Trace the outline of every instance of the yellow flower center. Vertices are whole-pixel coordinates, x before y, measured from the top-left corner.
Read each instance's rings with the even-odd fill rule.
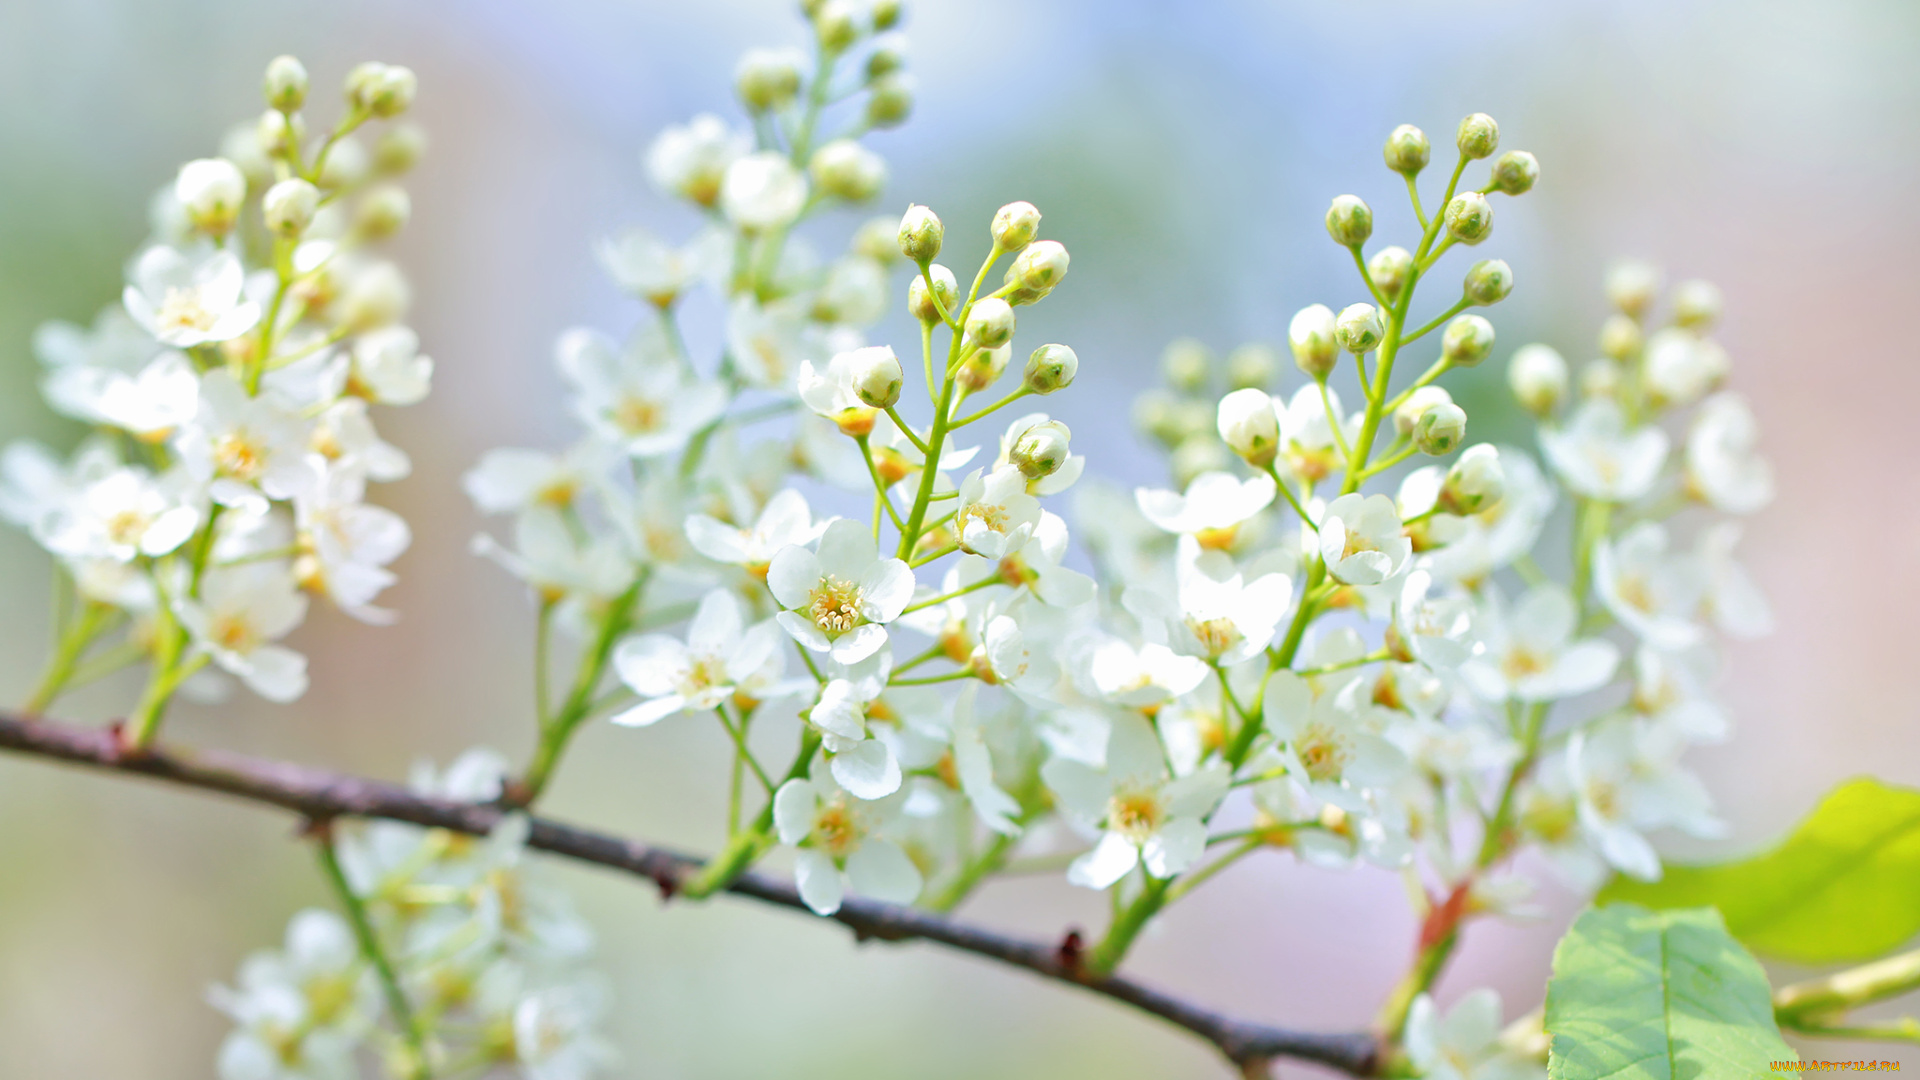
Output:
[[[1308,726],[1295,741],[1295,750],[1310,778],[1316,781],[1324,781],[1338,778],[1351,757],[1351,751],[1333,730],[1325,725],[1316,723]]]
[[[243,481],[255,481],[264,470],[266,462],[266,447],[242,429],[218,436],[214,441],[212,451],[215,467],[220,474]]]
[[[1108,814],[1108,827],[1137,842],[1142,841],[1155,832],[1164,820],[1164,811],[1156,794],[1150,791],[1118,793],[1111,799]]]
[[[861,592],[858,585],[831,575],[825,575],[812,591],[808,615],[817,626],[830,636],[849,632],[864,621],[860,613]]]
[[[967,504],[959,509],[954,523],[957,531],[964,535],[970,521],[980,521],[988,530],[1003,535],[1006,531],[1008,514],[1003,506],[976,502]]]
[[[234,614],[223,614],[214,619],[209,628],[209,636],[215,644],[224,649],[239,653],[249,652],[259,642],[259,635],[252,625],[242,616]]]
[[[150,523],[149,517],[140,511],[128,509],[120,511],[110,516],[106,521],[106,531],[111,542],[118,546],[136,546]]]
[[[647,434],[656,431],[665,424],[666,416],[659,402],[633,394],[629,394],[620,398],[615,404],[612,411],[613,422],[622,431],[631,435]]]
[[[1502,671],[1511,681],[1542,673],[1550,668],[1550,658],[1526,646],[1516,646],[1509,650],[1501,664]]]
[[[191,287],[169,287],[156,314],[156,322],[161,330],[189,329],[203,332],[209,330],[217,321],[217,316],[204,305],[199,289]]]
[[[822,805],[816,813],[811,837],[816,845],[837,860],[849,854],[858,843],[860,832],[855,816],[843,792]]]
[[[1217,658],[1240,641],[1241,635],[1234,623],[1229,618],[1221,617],[1201,621],[1190,617],[1186,620],[1188,627],[1211,658]]]

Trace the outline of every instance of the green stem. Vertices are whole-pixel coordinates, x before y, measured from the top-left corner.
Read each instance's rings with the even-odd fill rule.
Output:
[[[329,827],[322,825],[316,844],[321,865],[327,879],[339,898],[354,932],[363,956],[377,973],[390,1010],[409,1051],[405,1075],[412,1080],[428,1080],[432,1075],[422,1027],[407,998],[395,971],[382,948],[363,902],[353,891],[339,862]]]
[[[93,601],[85,601],[79,617],[66,627],[36,688],[22,708],[27,714],[41,714],[59,695],[72,679],[78,663],[101,629],[103,623],[115,609]]]
[[[997,402],[964,417],[952,423],[951,428],[958,428],[967,426],[981,419],[1003,407],[1030,395],[1032,391],[1024,386],[1010,393]]]
[[[1323,560],[1315,558],[1297,610],[1280,647],[1270,662],[1269,673],[1290,666],[1301,644],[1305,630],[1312,620],[1323,598],[1319,591],[1326,578],[1326,568]],[[1222,755],[1232,769],[1237,769],[1243,763],[1264,724],[1262,715],[1254,714],[1243,723]]]
[[[993,839],[984,850],[963,865],[956,876],[935,893],[923,900],[923,906],[938,912],[949,912],[968,896],[988,876],[999,870],[1019,837],[997,832]]]
[[[681,894],[691,898],[703,898],[726,887],[772,845],[773,802],[770,798],[750,827],[733,833],[725,846],[704,865],[698,873],[681,883]],[[782,782],[806,776],[821,741],[820,734],[810,725],[803,730],[801,746]]]
[[[1458,927],[1445,934],[1438,940],[1424,946],[1419,951],[1412,966],[1390,993],[1376,1019],[1376,1029],[1388,1039],[1398,1042],[1413,1001],[1432,986],[1457,945]]]
[[[1239,847],[1201,868],[1179,879],[1169,888],[1165,903],[1170,904],[1182,898],[1219,873],[1254,851],[1265,845],[1261,836],[1253,836],[1245,839]]]
[[[909,424],[899,415],[895,406],[888,406],[884,411],[894,422],[897,427],[924,456],[927,446],[917,435]]]
[[[907,614],[944,603],[970,593],[1003,583],[997,575],[984,578],[972,584],[960,587],[951,592],[924,600],[904,608],[901,614]]]
[[[516,800],[523,806],[531,805],[544,791],[573,732],[590,714],[613,647],[631,624],[634,609],[650,576],[650,569],[643,569],[631,586],[609,605],[592,646],[582,657],[575,681],[565,703],[542,728],[534,756],[517,787]]]
[[[1399,343],[1403,346],[1415,341],[1436,329],[1466,309],[1469,305],[1468,299],[1464,296],[1446,311],[1410,334],[1405,335]]]
[[[1839,1019],[1846,1011],[1868,1004],[1920,990],[1920,948],[1808,981],[1782,987],[1774,993],[1775,1009],[1781,1023],[1799,1026]]]
[[[1148,877],[1140,894],[1130,903],[1118,910],[1105,935],[1086,956],[1086,968],[1095,975],[1108,975],[1118,966],[1145,925],[1164,906],[1172,881]]]
[[[869,436],[862,435],[855,437],[875,488],[877,503],[884,507],[887,516],[893,523],[896,529],[904,534],[905,526],[886,492],[886,486],[879,474],[871,452]],[[876,515],[874,526],[877,538],[879,519]]]

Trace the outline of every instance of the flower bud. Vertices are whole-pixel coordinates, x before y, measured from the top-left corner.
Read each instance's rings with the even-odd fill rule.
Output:
[[[1475,113],[1462,120],[1457,133],[1457,145],[1462,155],[1469,159],[1476,160],[1490,156],[1497,148],[1499,136],[1497,123],[1489,116],[1483,113]]]
[[[384,184],[368,192],[357,205],[353,228],[361,237],[372,240],[382,239],[391,236],[405,226],[411,216],[411,201],[405,189],[395,184]]]
[[[1466,449],[1447,472],[1438,500],[1438,506],[1445,512],[1463,516],[1487,511],[1500,503],[1504,498],[1506,482],[1497,449],[1490,444],[1482,443]]]
[[[858,40],[859,28],[856,12],[852,4],[844,0],[827,0],[812,11],[812,19],[818,42],[823,50],[830,52],[840,52]]]
[[[1177,424],[1178,399],[1168,390],[1156,388],[1140,395],[1135,399],[1132,410],[1132,420],[1138,430],[1170,448],[1177,444],[1186,432]]]
[[[1709,282],[1701,280],[1690,280],[1678,284],[1674,294],[1675,318],[1680,325],[1702,331],[1712,326],[1720,316],[1722,301],[1720,290]]]
[[[900,125],[910,116],[913,105],[912,83],[904,74],[894,73],[870,82],[867,106],[867,120],[870,126],[876,129],[885,129]]]
[[[1430,160],[1430,142],[1422,130],[1410,124],[1404,124],[1395,128],[1387,138],[1384,149],[1385,162],[1390,169],[1403,175],[1412,176],[1424,169]]]
[[[349,104],[379,117],[392,117],[404,112],[412,105],[417,89],[417,76],[406,66],[368,62],[356,66],[348,75],[346,86]]]
[[[1616,361],[1625,361],[1639,353],[1644,343],[1644,335],[1639,322],[1630,316],[1616,313],[1604,321],[1599,337],[1601,354]]]
[[[1235,348],[1228,354],[1226,363],[1227,381],[1231,389],[1252,388],[1264,388],[1273,382],[1277,375],[1279,364],[1279,359],[1275,350],[1265,343],[1245,343]]]
[[[1035,302],[1050,293],[1067,271],[1070,260],[1067,250],[1057,241],[1044,240],[1031,243],[1014,259],[1005,275],[1005,284],[1016,287],[1008,296],[1009,302],[1017,305]]]
[[[1557,351],[1545,344],[1529,344],[1517,350],[1509,362],[1508,381],[1516,400],[1531,413],[1543,417],[1553,412],[1567,394],[1569,382],[1568,364]]]
[[[338,303],[339,323],[354,333],[393,323],[404,315],[410,303],[410,287],[401,272],[392,263],[380,262],[362,271],[347,284]]]
[[[1271,395],[1264,390],[1248,388],[1232,391],[1220,400],[1217,413],[1217,427],[1220,437],[1234,453],[1256,468],[1263,468],[1273,461],[1278,451],[1279,429],[1275,403]]]
[[[1455,196],[1447,205],[1444,212],[1446,227],[1450,236],[1460,242],[1470,245],[1478,244],[1490,234],[1493,222],[1493,213],[1490,204],[1483,194],[1476,192],[1467,192]]]
[[[806,206],[809,192],[808,180],[780,152],[762,151],[741,157],[728,165],[721,181],[719,202],[727,218],[745,231],[758,232],[788,225],[798,218]]]
[[[1413,430],[1413,442],[1420,452],[1432,456],[1445,455],[1457,447],[1464,438],[1467,416],[1457,404],[1446,402],[1436,404],[1421,415]]]
[[[865,71],[868,81],[876,80],[904,69],[906,62],[906,56],[898,37],[890,34],[887,38],[876,41],[866,60]]]
[[[1335,321],[1335,335],[1341,347],[1354,354],[1362,354],[1376,347],[1384,335],[1384,328],[1378,311],[1372,304],[1358,303],[1347,307],[1340,312]]]
[[[902,14],[902,6],[899,0],[875,0],[871,7],[871,17],[874,29],[878,31],[886,31],[898,25]]]
[[[1536,158],[1530,153],[1523,151],[1510,151],[1497,158],[1492,167],[1490,179],[1493,188],[1511,196],[1518,196],[1530,190],[1538,180],[1539,168]]]
[[[990,227],[991,236],[997,249],[1004,252],[1018,252],[1035,239],[1041,214],[1030,202],[1017,201],[1006,205],[996,212]]]
[[[1471,266],[1463,282],[1463,295],[1474,306],[1489,306],[1503,300],[1511,293],[1514,283],[1510,268],[1504,260],[1483,260]]]
[[[887,409],[898,401],[904,381],[902,366],[892,348],[888,346],[873,346],[855,350],[852,355],[851,366],[852,385],[856,395],[866,405],[875,409]]]
[[[316,182],[324,190],[337,190],[356,184],[365,177],[370,167],[367,152],[361,142],[351,137],[344,137],[334,143],[321,166]]]
[[[885,265],[890,264],[900,256],[895,240],[898,221],[885,215],[869,218],[858,227],[849,243],[849,248],[853,253],[865,256]]]
[[[985,350],[1001,348],[1009,342],[1015,330],[1016,322],[1013,310],[1004,300],[988,297],[976,301],[968,312],[964,326],[963,340],[967,347]]]
[[[816,184],[824,193],[852,202],[866,201],[878,195],[888,177],[884,160],[852,139],[836,139],[820,147],[813,155],[809,164],[809,170]]]
[[[998,380],[1010,362],[1011,354],[1011,345],[1004,345],[997,348],[976,350],[962,363],[956,376],[957,384],[970,395],[986,389]]]
[[[233,226],[247,191],[246,178],[237,165],[223,158],[208,158],[191,161],[182,166],[175,181],[174,195],[195,226],[212,235],[223,235]]]
[[[1188,437],[1175,446],[1170,459],[1170,466],[1177,486],[1184,488],[1196,477],[1205,473],[1225,471],[1233,461],[1220,441],[1209,434],[1199,434]]]
[[[288,158],[295,147],[303,141],[305,134],[305,126],[303,118],[296,114],[289,114],[270,109],[262,113],[254,128],[255,139],[261,152],[271,158]]]
[[[1070,431],[1065,423],[1055,420],[1047,420],[1029,427],[1016,441],[1008,453],[1008,460],[1029,480],[1036,480],[1057,473],[1070,457]]]
[[[1163,352],[1161,360],[1162,375],[1168,384],[1179,391],[1190,394],[1199,393],[1205,388],[1213,362],[1211,351],[1200,341],[1190,338],[1179,338],[1169,343]]]
[[[409,171],[418,161],[425,151],[425,136],[423,131],[415,125],[403,123],[391,126],[381,134],[374,147],[374,166],[380,172],[387,175],[399,175]]]
[[[1396,301],[1404,286],[1412,267],[1412,255],[1405,249],[1398,246],[1391,246],[1381,250],[1367,261],[1368,276],[1389,302]]]
[[[262,199],[263,218],[269,230],[281,237],[294,238],[306,229],[318,207],[319,191],[313,184],[301,178],[291,178],[275,184],[267,190]]]
[[[956,278],[949,269],[938,264],[930,264],[925,275],[916,274],[910,281],[908,291],[908,306],[910,314],[923,324],[933,324],[942,321],[941,308],[949,315],[954,314],[958,301]],[[934,291],[929,294],[927,278],[931,278]],[[939,306],[933,302],[937,298]]]
[[[1442,354],[1454,367],[1467,368],[1476,366],[1490,354],[1495,342],[1495,332],[1490,322],[1481,316],[1469,314],[1454,318],[1445,329],[1442,340]]]
[[[735,69],[735,90],[742,103],[750,113],[756,114],[784,107],[793,101],[798,92],[802,78],[801,59],[793,50],[756,48],[746,51]]]
[[[1610,301],[1621,312],[1636,319],[1642,317],[1650,306],[1660,285],[1661,273],[1656,267],[1642,261],[1626,260],[1615,264],[1608,272],[1605,283],[1605,290]]]
[[[898,246],[903,255],[917,264],[925,265],[939,254],[943,241],[944,229],[940,220],[931,209],[923,205],[913,204],[901,219],[898,232]]]
[[[1077,374],[1078,361],[1074,350],[1062,344],[1047,344],[1034,351],[1030,356],[1024,372],[1024,386],[1036,394],[1049,394],[1071,385]]]
[[[1299,310],[1289,324],[1289,345],[1297,367],[1316,380],[1324,380],[1337,364],[1339,348],[1336,332],[1336,317],[1326,305],[1315,304]]]
[[[280,55],[268,63],[263,80],[263,94],[268,105],[275,110],[285,113],[299,110],[303,104],[309,88],[309,81],[307,71],[298,59],[290,55]]]
[[[1334,199],[1325,217],[1327,231],[1334,241],[1342,246],[1352,248],[1365,243],[1371,236],[1373,224],[1371,210],[1364,201],[1353,195],[1342,195]]]
[[[1393,423],[1397,435],[1410,437],[1422,416],[1430,409],[1441,404],[1452,404],[1451,394],[1441,386],[1429,385],[1415,390],[1393,412]]]
[[[1587,362],[1582,368],[1580,374],[1580,391],[1583,397],[1591,399],[1600,398],[1617,398],[1621,388],[1622,374],[1620,364],[1608,358],[1603,357]]]

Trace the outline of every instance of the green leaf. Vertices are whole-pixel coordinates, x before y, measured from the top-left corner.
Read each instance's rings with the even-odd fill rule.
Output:
[[[1662,881],[1648,883],[1619,878],[1601,892],[1596,902],[1629,901],[1658,909],[1714,905],[1720,910],[1732,935],[1762,955],[1808,963],[1863,961],[1888,953],[1919,933],[1920,929],[1920,790],[1887,786],[1867,777],[1846,782],[1827,796],[1784,842],[1770,851],[1744,860],[1714,865],[1668,867]]]
[[[1758,962],[1729,935],[1718,913],[1709,908],[1656,912],[1629,903],[1587,910],[1556,947],[1545,1009],[1545,1030],[1552,1036],[1548,1080],[1714,1080],[1773,1075],[1772,1063],[1796,1059],[1777,1029],[1768,982]]]

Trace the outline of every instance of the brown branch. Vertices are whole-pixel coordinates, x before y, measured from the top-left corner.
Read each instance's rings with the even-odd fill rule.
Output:
[[[380,818],[477,835],[487,834],[505,813],[501,808],[424,798],[392,783],[223,752],[153,749],[137,754],[124,752],[115,731],[44,722],[0,710],[0,749],[119,773],[134,774],[278,806],[319,822],[338,817]],[[920,909],[849,897],[831,918],[850,928],[858,940],[929,941],[1005,963],[1121,1001],[1187,1030],[1210,1043],[1249,1075],[1261,1075],[1270,1058],[1289,1057],[1315,1062],[1361,1077],[1374,1073],[1378,1059],[1376,1039],[1366,1033],[1311,1033],[1231,1018],[1118,975],[1096,976],[1083,969],[1077,933],[1056,945],[1021,940]],[[621,870],[649,879],[669,897],[701,864],[697,858],[672,851],[535,817],[528,845],[552,853]],[[792,884],[749,871],[727,886],[730,892],[810,914]]]

